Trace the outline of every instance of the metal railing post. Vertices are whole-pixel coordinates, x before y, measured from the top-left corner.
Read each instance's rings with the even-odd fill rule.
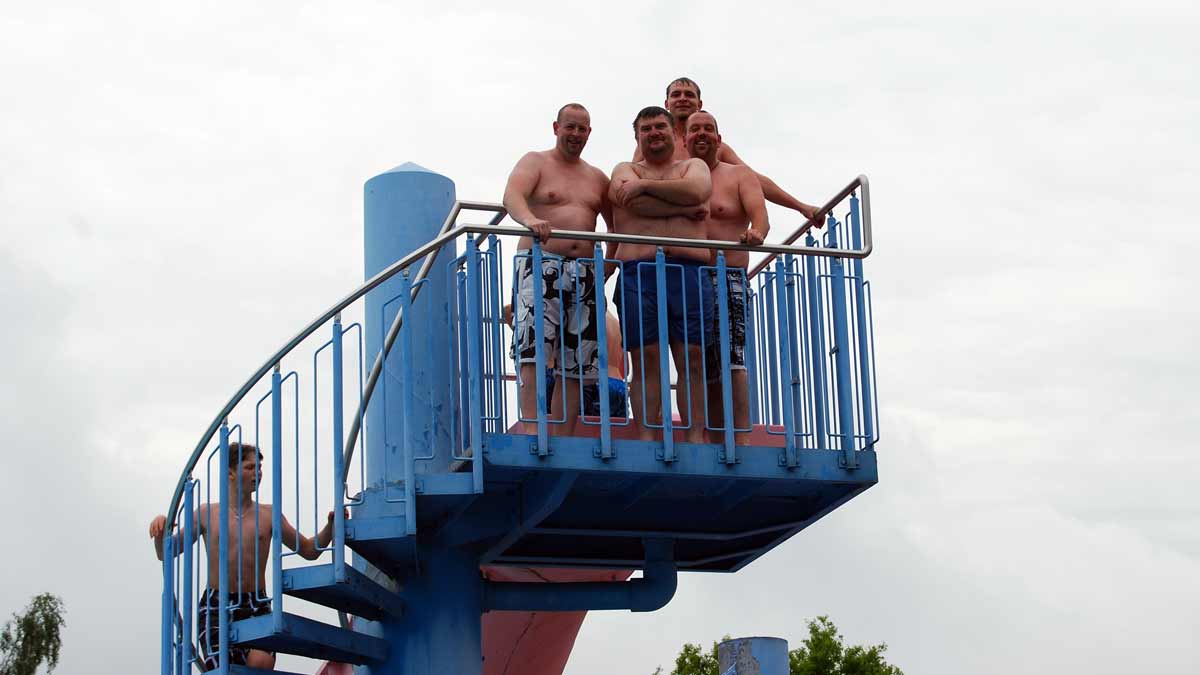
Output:
[[[191,673],[190,666],[193,657],[191,640],[193,632],[192,616],[193,608],[193,553],[195,549],[194,481],[190,481],[186,487],[183,503],[184,522],[182,524],[182,549],[183,553],[182,592],[183,597],[182,610],[182,657],[183,669],[181,675]]]
[[[343,444],[344,402],[343,333],[340,313],[334,317],[332,341],[332,434],[332,446],[334,463],[333,480],[333,497],[334,519],[333,549],[334,580],[340,583],[346,581],[344,542],[345,544],[345,493]]]
[[[494,433],[507,433],[504,376],[505,368],[502,357],[503,341],[502,319],[501,315],[503,306],[500,300],[501,277],[499,264],[500,250],[497,237],[493,234],[488,236],[490,291],[490,318],[494,342],[492,346],[493,392],[496,419]]]
[[[761,413],[759,359],[759,323],[757,314],[758,300],[757,296],[751,293],[751,284],[749,278],[745,278],[744,285],[746,292],[745,318],[746,322],[746,334],[745,361],[747,376],[747,387],[749,410],[749,420],[751,425],[762,424]]]
[[[413,383],[412,344],[412,321],[406,321],[400,326],[399,339],[399,353],[401,380],[401,413],[403,428],[403,433],[399,441],[401,445],[400,457],[403,464],[405,517],[406,533],[412,535],[416,533],[417,510],[416,503],[414,435],[412,429],[414,418],[412,409],[413,395]],[[399,286],[400,311],[411,318],[411,280],[407,272],[401,275]]]
[[[282,594],[283,587],[282,570],[282,511],[283,507],[282,490],[282,405],[280,365],[278,363],[272,372],[271,385],[272,432],[271,437],[272,471],[272,575],[272,618],[275,631],[281,631],[283,627]],[[299,512],[295,515],[299,521]]]
[[[862,403],[862,417],[864,436],[864,449],[869,449],[873,446],[874,426],[870,365],[869,361],[870,353],[868,341],[866,304],[864,286],[863,264],[861,259],[853,259],[852,264],[854,285],[857,332],[858,361],[860,382],[860,395]],[[861,248],[862,240],[858,193],[850,193],[850,221],[852,244],[853,248]]]
[[[596,315],[599,355],[597,394],[600,407],[600,456],[603,461],[613,458],[611,431],[611,413],[608,392],[608,372],[610,356],[608,352],[607,327],[607,311],[604,284],[604,264],[603,249],[600,244],[595,244],[593,255],[593,262],[595,279]],[[622,354],[616,357],[623,358]]]
[[[832,326],[834,342],[832,349],[834,353],[836,392],[839,433],[843,455],[842,464],[847,468],[855,469],[858,465],[854,441],[854,405],[852,393],[852,373],[850,363],[850,347],[846,301],[845,277],[842,259],[832,258],[830,262]],[[831,214],[828,226],[830,235],[836,248],[837,224]]]
[[[806,256],[806,268],[811,358],[811,369],[814,443],[816,448],[824,448],[827,434],[827,421],[825,373],[825,360],[823,306],[816,259],[812,256]],[[817,243],[810,233],[806,238],[806,243],[811,246]]]
[[[673,435],[674,427],[671,415],[671,398],[669,357],[670,353],[667,323],[666,267],[664,250],[660,245],[656,250],[655,264],[656,284],[656,310],[658,329],[658,338],[660,377],[660,409],[664,444],[663,461],[669,463],[674,462],[676,458]],[[682,372],[678,374],[678,387],[688,387],[687,379],[688,373]],[[682,422],[684,413],[682,409],[680,413]],[[686,305],[686,293],[683,299]],[[695,423],[694,419],[688,422]],[[640,279],[640,268],[638,272]]]
[[[482,396],[482,359],[480,338],[482,331],[480,304],[481,295],[479,254],[474,239],[469,238],[466,243],[467,257],[467,296],[468,360],[471,416],[470,424],[472,472],[474,493],[478,494],[483,492],[483,438],[482,419],[483,415]]]
[[[218,578],[218,669],[228,667],[229,643],[229,609],[228,605],[229,585],[228,571],[229,549],[229,534],[228,530],[229,516],[229,430],[227,419],[220,428],[219,452],[220,467],[219,510],[220,521],[219,525]]]
[[[175,538],[169,531],[164,533],[163,542],[163,584],[161,614],[161,657],[160,666],[162,675],[171,675],[174,655],[173,645],[174,617],[174,558]]]
[[[730,317],[726,263],[724,252],[719,251],[717,257],[715,286],[717,291],[719,339],[717,346],[720,352],[720,373],[724,434],[724,449],[721,453],[721,458],[726,464],[731,465],[737,463],[737,454],[735,437],[730,349]]]
[[[762,285],[764,304],[764,329],[766,344],[766,351],[764,355],[765,363],[767,367],[768,403],[768,424],[778,424],[780,419],[780,377],[779,368],[780,364],[776,358],[781,352],[776,341],[783,336],[778,333],[778,325],[776,317],[776,310],[782,308],[775,303],[778,287],[782,284],[782,280],[778,276],[771,278],[770,268],[766,268],[767,274]]]
[[[549,445],[546,407],[547,397],[545,378],[546,365],[544,320],[543,255],[540,241],[534,238],[531,251],[532,257],[530,262],[532,267],[535,345],[535,380],[534,384],[536,393],[537,453],[539,457],[546,457],[549,453]],[[516,322],[517,307],[514,306],[514,326]]]
[[[779,352],[781,359],[781,374],[786,381],[781,382],[783,419],[785,431],[785,449],[784,462],[788,468],[793,468],[799,464],[796,444],[794,407],[793,403],[794,381],[793,376],[792,350],[781,345]],[[776,302],[778,306],[777,316],[779,320],[778,328],[782,341],[795,332],[791,330],[792,316],[789,307],[786,284],[781,282],[786,278],[786,267],[784,261],[777,259],[775,264],[776,276]]]

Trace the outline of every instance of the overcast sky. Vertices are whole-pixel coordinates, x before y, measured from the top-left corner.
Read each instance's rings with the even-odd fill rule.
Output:
[[[828,613],[851,642],[888,642],[890,660],[909,673],[1200,673],[1200,565],[1199,444],[1200,232],[1192,203],[1200,176],[1200,87],[1196,44],[1200,15],[1196,2],[979,2],[731,3],[439,3],[435,11],[417,3],[23,3],[0,4],[0,346],[4,357],[0,435],[0,617],[47,589],[63,595],[69,611],[61,673],[77,675],[156,670],[160,573],[144,531],[151,516],[164,510],[187,453],[224,400],[282,341],[362,280],[362,183],[378,173],[410,160],[452,177],[460,198],[499,201],[507,171],[524,150],[550,148],[552,114],[568,100],[590,107],[594,130],[584,157],[606,171],[633,151],[629,123],[639,107],[661,103],[665,83],[684,73],[697,80],[728,141],[744,159],[805,201],[821,202],[861,171],[872,178],[876,248],[866,267],[874,286],[882,426],[880,484],[737,575],[684,575],[676,599],[660,613],[591,615],[566,674],[648,673],[670,663],[682,642],[761,633],[800,643],[806,618]],[[774,209],[775,238],[799,223],[794,214]]]

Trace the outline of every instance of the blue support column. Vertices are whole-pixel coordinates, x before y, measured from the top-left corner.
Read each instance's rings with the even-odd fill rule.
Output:
[[[272,538],[271,542],[272,568],[272,617],[275,631],[283,630],[282,573],[282,512],[283,508],[282,487],[282,408],[280,367],[277,363],[271,375],[271,406],[272,414],[271,437],[272,484]]]
[[[719,342],[717,346],[721,356],[720,365],[721,391],[723,408],[724,446],[721,458],[726,464],[735,464],[737,460],[733,410],[732,378],[730,352],[731,341],[727,273],[724,252],[719,250],[717,257],[716,282],[718,310]]]
[[[670,385],[670,352],[667,323],[666,268],[664,249],[658,246],[655,259],[656,295],[660,378],[660,404],[663,439],[663,462],[670,463],[676,460],[673,435],[674,427],[671,414],[672,396]],[[677,387],[688,387],[687,372],[677,373]],[[682,409],[680,413],[682,422],[684,412]],[[683,299],[686,304],[686,295]],[[638,273],[640,279],[640,269]]]
[[[332,447],[334,470],[332,474],[333,486],[334,529],[332,543],[333,549],[334,579],[340,583],[346,581],[345,560],[345,483],[342,479],[344,472],[344,391],[343,334],[341,314],[334,317],[332,332]]]
[[[789,675],[789,665],[788,644],[784,639],[767,637],[729,639],[720,643],[717,648],[718,672],[722,675]]]
[[[600,457],[605,460],[613,458],[611,431],[611,414],[607,380],[609,364],[611,356],[608,352],[606,299],[604,289],[604,262],[602,246],[598,242],[594,247],[593,260],[595,279],[596,315],[599,355],[599,378],[597,383],[601,417],[600,426]],[[619,358],[624,358],[623,355],[615,355]]]
[[[218,561],[228,561],[229,557],[229,481],[228,477],[229,441],[229,428],[227,420],[221,425],[219,439],[219,465],[220,478],[219,496]],[[219,562],[218,579],[218,622],[219,632],[217,668],[227,668],[229,651],[229,617],[228,596],[230,591],[229,578],[229,565]]]
[[[863,271],[863,263],[861,259],[853,259],[852,266],[854,281],[855,307],[856,311],[858,360],[863,432],[865,437],[864,449],[872,449],[874,436],[874,414],[871,383],[870,356],[868,336],[868,323],[865,294],[865,281]],[[850,220],[852,247],[858,251],[862,247],[859,200],[856,193],[852,193],[850,199]]]

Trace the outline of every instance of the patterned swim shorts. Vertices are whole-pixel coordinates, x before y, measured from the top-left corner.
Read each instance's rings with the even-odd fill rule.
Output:
[[[746,370],[745,360],[747,307],[746,270],[736,268],[726,270],[726,282],[728,302],[731,370]],[[705,362],[706,379],[711,382],[721,379],[721,365],[720,342],[716,276],[715,271],[711,276],[713,286],[714,306],[712,330],[706,345]]]
[[[599,358],[596,319],[596,276],[593,264],[546,255],[542,262],[542,298],[534,299],[534,271],[531,257],[519,254],[515,261],[516,295],[514,303],[514,357],[521,363],[534,363],[536,354],[535,302],[542,303],[544,320],[543,351],[546,364],[556,363],[555,372],[569,378],[596,380],[599,376]]]
[[[197,613],[197,630],[200,652],[206,672],[218,668],[219,646],[219,596],[215,588],[207,588],[200,597]],[[270,613],[270,600],[257,597],[257,593],[229,593],[227,605],[230,609],[230,623],[236,621]],[[249,648],[230,645],[230,665],[245,665]]]

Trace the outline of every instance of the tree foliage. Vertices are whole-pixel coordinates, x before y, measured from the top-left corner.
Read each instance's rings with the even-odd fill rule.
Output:
[[[799,647],[789,652],[789,675],[904,675],[898,667],[888,664],[884,657],[887,647],[884,643],[871,646],[856,645],[847,647],[833,622],[825,615],[807,622],[808,636]],[[684,645],[675,661],[675,666],[669,675],[720,675],[717,653],[718,642],[714,642],[707,652],[698,645],[689,643]],[[653,675],[662,675],[660,667]]]
[[[41,663],[47,663],[48,672],[57,667],[61,648],[61,630],[64,624],[65,608],[60,598],[48,593],[37,595],[26,608],[24,614],[14,614],[12,620],[6,623],[0,631],[0,675],[33,675]]]

